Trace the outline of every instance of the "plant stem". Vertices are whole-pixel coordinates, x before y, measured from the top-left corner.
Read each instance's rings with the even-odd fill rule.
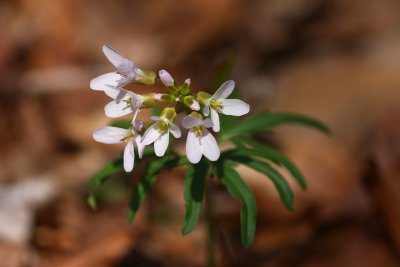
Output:
[[[205,205],[206,227],[206,237],[207,235],[206,243],[206,247],[207,259],[206,266],[209,267],[214,267],[216,266],[215,257],[215,250],[214,243],[215,239],[214,232],[213,215],[211,199],[210,198],[210,194],[211,188],[210,184],[206,182],[205,199]]]

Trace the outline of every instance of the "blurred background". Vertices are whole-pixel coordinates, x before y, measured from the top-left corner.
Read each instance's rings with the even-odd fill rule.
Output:
[[[107,42],[144,69],[167,69],[180,81],[190,77],[196,90],[206,89],[219,66],[233,57],[236,63],[231,76],[244,100],[250,104],[254,113],[261,110],[295,112],[319,118],[331,128],[332,135],[328,136],[297,126],[282,126],[266,137],[297,164],[308,180],[308,189],[304,192],[288,177],[295,192],[295,212],[286,211],[270,181],[247,169],[239,169],[256,195],[259,213],[255,244],[248,249],[243,248],[240,241],[239,206],[224,190],[217,190],[213,196],[217,242],[216,247],[218,266],[300,267],[361,266],[367,267],[400,266],[400,68],[400,1],[396,0],[192,0],[184,1],[162,0],[142,1],[58,0],[1,0],[0,7],[0,267],[39,266],[77,267],[108,266],[204,266],[205,258],[203,222],[189,235],[183,238],[180,233],[184,205],[182,193],[184,169],[163,172],[132,225],[127,225],[126,216],[131,177],[117,177],[107,184],[107,190],[101,193],[99,210],[93,211],[86,204],[87,181],[105,163],[118,156],[122,148],[95,143],[91,138],[92,129],[109,124],[102,107],[110,100],[103,94],[89,89],[90,79],[113,69],[102,53],[101,46]],[[184,150],[184,137],[177,147]]]

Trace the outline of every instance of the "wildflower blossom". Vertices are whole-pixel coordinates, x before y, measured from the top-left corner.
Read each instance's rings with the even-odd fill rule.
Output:
[[[219,132],[220,128],[219,116],[218,113],[235,116],[240,116],[244,115],[248,113],[250,109],[249,105],[243,101],[238,99],[226,99],[233,91],[235,85],[235,81],[229,80],[222,84],[216,92],[211,96],[203,92],[200,96],[201,101],[204,106],[203,112],[205,116],[211,115],[211,120],[213,124],[213,129],[215,132]]]
[[[179,138],[181,136],[181,132],[178,126],[172,122],[175,118],[176,114],[175,110],[172,108],[165,108],[162,113],[160,117],[156,116],[151,117],[152,120],[157,121],[147,129],[142,138],[141,141],[143,145],[148,145],[154,142],[154,146],[155,154],[160,157],[164,155],[168,147],[169,141],[169,135],[170,131],[175,138]]]
[[[93,133],[93,138],[97,141],[106,144],[116,144],[125,142],[126,144],[124,151],[123,158],[123,164],[125,172],[129,172],[133,170],[134,164],[135,153],[134,152],[134,141],[137,147],[139,158],[142,158],[144,150],[144,146],[141,142],[141,136],[132,128],[128,129],[124,129],[116,127],[107,126],[102,128],[95,129]]]
[[[130,91],[124,89],[108,88],[105,91],[107,95],[111,97],[114,101],[109,102],[104,108],[106,116],[112,118],[116,118],[124,116],[134,112],[133,122],[135,121],[141,105],[143,103],[144,97],[140,95]]]
[[[108,45],[103,45],[103,52],[107,58],[116,68],[116,72],[110,72],[99,76],[91,80],[90,84],[90,88],[94,90],[104,90],[109,87],[121,88],[126,85],[133,81],[144,84],[149,85],[154,83],[155,74],[151,71],[147,71],[137,68],[134,63],[123,56],[115,49]]]
[[[203,155],[207,158],[212,161],[217,161],[220,155],[220,151],[216,140],[214,137],[207,129],[213,126],[210,118],[203,120],[201,115],[197,113],[193,112],[192,114],[185,117],[182,122],[182,126],[187,129],[190,129],[188,133],[186,144],[186,154],[189,161],[194,164],[198,163]]]

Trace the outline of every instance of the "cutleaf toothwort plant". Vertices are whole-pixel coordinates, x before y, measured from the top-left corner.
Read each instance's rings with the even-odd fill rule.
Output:
[[[105,106],[105,115],[110,118],[117,118],[130,115],[129,121],[118,121],[109,126],[93,130],[93,137],[96,141],[107,144],[125,144],[122,157],[108,164],[93,177],[89,185],[89,204],[95,206],[94,194],[99,185],[103,184],[109,177],[123,169],[127,172],[134,171],[138,163],[147,165],[133,191],[129,206],[128,219],[132,221],[140,205],[161,171],[179,166],[187,166],[184,194],[186,212],[182,229],[183,235],[191,232],[197,224],[200,217],[203,199],[207,189],[205,184],[208,177],[217,177],[222,185],[226,187],[230,195],[242,203],[241,212],[242,240],[245,246],[250,246],[254,239],[256,216],[256,202],[251,191],[235,168],[240,163],[263,174],[272,181],[278,192],[283,203],[287,209],[293,210],[293,192],[286,180],[275,167],[280,165],[288,170],[302,188],[306,188],[306,183],[299,169],[282,153],[270,146],[257,140],[253,135],[268,132],[275,126],[290,123],[300,124],[327,132],[327,128],[317,120],[300,115],[285,113],[269,113],[265,112],[243,119],[237,118],[250,113],[250,105],[241,100],[228,98],[234,93],[235,82],[231,80],[224,81],[216,90],[193,92],[189,78],[180,84],[165,70],[160,70],[157,77],[155,72],[142,69],[108,45],[103,45],[103,51],[108,60],[115,66],[116,70],[96,77],[90,83],[90,89],[102,91],[113,100]],[[160,81],[166,88],[161,92],[154,92],[141,95],[123,88],[130,83],[145,86],[151,86]],[[180,155],[174,151],[172,143],[186,134],[186,155]],[[150,121],[140,121],[137,116],[141,110],[149,108],[154,111]],[[233,148],[221,152],[220,145],[225,142],[231,143]],[[215,78],[219,81],[226,80],[226,68]],[[178,114],[184,114],[183,119],[178,119]]]

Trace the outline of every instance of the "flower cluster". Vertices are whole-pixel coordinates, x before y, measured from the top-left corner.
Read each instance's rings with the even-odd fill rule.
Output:
[[[93,133],[93,137],[96,141],[107,144],[126,143],[123,156],[124,168],[127,173],[133,170],[135,157],[134,148],[135,143],[140,159],[143,155],[144,147],[154,143],[154,152],[159,157],[164,156],[169,144],[170,134],[176,138],[181,138],[181,129],[176,123],[177,114],[182,112],[186,115],[183,119],[181,125],[188,130],[186,145],[186,152],[188,160],[194,164],[198,163],[203,155],[212,162],[218,160],[220,152],[216,139],[207,128],[211,128],[215,132],[220,132],[219,114],[241,116],[248,113],[250,108],[248,104],[238,99],[227,99],[234,89],[236,83],[231,80],[224,82],[213,95],[206,92],[200,91],[196,95],[192,94],[190,79],[185,80],[183,84],[178,84],[166,70],[160,70],[157,77],[155,72],[138,68],[133,62],[127,59],[109,45],[103,45],[103,51],[108,60],[115,66],[116,71],[107,73],[94,78],[90,83],[90,89],[102,91],[113,100],[105,106],[106,117],[117,118],[133,113],[132,123],[129,129],[108,126],[96,129]],[[124,88],[128,84],[133,83],[148,86],[155,84],[159,79],[167,89],[165,93],[151,93],[140,95]],[[138,120],[138,115],[141,109],[154,107],[163,106],[160,116],[151,116],[152,124]]]

